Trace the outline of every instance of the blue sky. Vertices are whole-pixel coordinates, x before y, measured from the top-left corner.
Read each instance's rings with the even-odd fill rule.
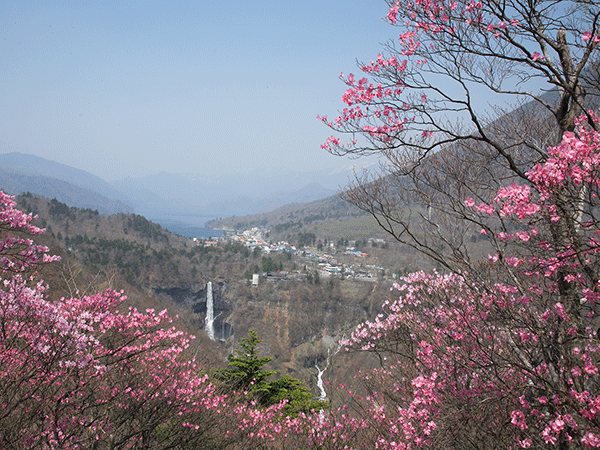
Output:
[[[250,171],[270,166],[281,166],[302,170],[339,166],[350,162],[326,154],[319,146],[332,133],[315,118],[319,114],[334,115],[342,106],[343,83],[337,79],[340,73],[356,72],[355,60],[373,60],[384,42],[395,37],[398,32],[383,20],[387,10],[384,0],[222,1],[13,1],[0,1],[0,152],[16,151],[34,154],[91,172],[108,180],[164,172],[210,175]]]

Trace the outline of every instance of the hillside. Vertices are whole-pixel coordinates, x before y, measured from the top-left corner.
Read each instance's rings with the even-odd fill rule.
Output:
[[[50,197],[80,208],[93,208],[105,213],[133,212],[133,208],[128,203],[127,199],[108,183],[99,177],[85,171],[39,157],[16,152],[0,154],[0,186],[5,192],[15,195],[26,192],[30,192]]]
[[[218,229],[229,230],[241,230],[256,227],[263,227],[269,229],[273,239],[284,238],[293,241],[293,237],[301,233],[314,232],[321,238],[325,238],[336,241],[340,239],[360,240],[375,236],[381,237],[385,234],[371,216],[341,199],[337,194],[323,199],[305,203],[294,203],[283,206],[269,212],[238,217],[233,217],[214,220],[207,222],[207,226]]]
[[[105,213],[132,212],[133,208],[119,200],[112,199],[91,190],[83,188],[68,182],[54,178],[41,175],[25,174],[0,168],[0,189],[9,194],[16,195],[23,193],[30,192],[38,194],[44,194],[51,197],[56,198],[62,202],[82,208],[91,208],[96,209],[100,212]]]
[[[138,215],[132,214],[105,215],[90,209],[81,209],[28,193],[17,198],[20,208],[39,215],[37,224],[48,228],[43,240],[56,253],[62,255],[64,260],[45,269],[57,297],[97,291],[108,287],[125,290],[130,305],[140,308],[165,308],[180,316],[180,324],[192,333],[200,335],[198,351],[213,365],[219,366],[238,340],[254,327],[263,341],[263,352],[274,357],[271,367],[304,380],[314,389],[316,372],[314,364],[326,358],[328,349],[358,323],[379,313],[382,300],[387,296],[391,280],[383,279],[366,282],[320,277],[315,273],[320,269],[316,261],[286,252],[267,255],[234,242],[220,241],[217,246],[203,245],[172,233]],[[210,341],[203,331],[207,307],[207,281],[212,281],[215,307],[215,327],[217,342]],[[252,287],[247,277],[254,272],[262,273],[270,270],[299,275],[279,280],[262,278],[258,287]],[[377,249],[382,252],[391,254],[391,250]],[[365,264],[372,260],[360,260]]]

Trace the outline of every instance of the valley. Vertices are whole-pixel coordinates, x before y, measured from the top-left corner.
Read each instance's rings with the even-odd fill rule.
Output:
[[[99,291],[108,288],[123,289],[128,297],[127,304],[142,310],[147,308],[166,309],[173,315],[178,315],[179,326],[200,337],[195,352],[211,368],[221,367],[240,339],[254,328],[262,341],[261,352],[273,358],[268,367],[304,381],[317,396],[317,365],[322,367],[339,340],[361,322],[373,318],[381,312],[381,304],[397,274],[408,268],[388,264],[397,252],[396,245],[357,238],[349,231],[344,238],[318,238],[304,227],[254,228],[249,230],[227,231],[216,240],[192,239],[174,234],[138,215],[121,213],[115,215],[101,214],[94,210],[77,208],[33,194],[24,194],[17,198],[19,208],[39,216],[36,223],[47,230],[42,240],[63,260],[46,267],[45,277],[54,287],[54,294],[60,296]],[[212,284],[213,306],[213,340],[206,334],[208,285]],[[293,243],[278,241],[284,232]],[[334,374],[325,372],[324,379],[334,378]],[[251,282],[255,273],[258,283]]]
[[[317,386],[319,372],[326,382],[348,382],[348,365],[332,361],[326,372],[320,372],[342,338],[349,335],[357,324],[377,317],[393,283],[402,275],[419,270],[443,269],[408,246],[402,246],[387,235],[372,216],[335,195],[280,206],[270,201],[271,210],[261,211],[261,204],[247,200],[238,212],[254,208],[253,214],[234,216],[202,222],[208,215],[183,201],[195,195],[180,196],[181,188],[195,193],[199,186],[193,179],[162,174],[162,181],[169,179],[172,186],[163,192],[151,187],[152,178],[134,188],[132,180],[120,187],[128,193],[82,172],[38,158],[25,158],[18,154],[3,155],[7,167],[0,181],[19,192],[18,207],[39,216],[36,223],[48,230],[42,239],[63,260],[46,269],[56,297],[96,292],[108,288],[123,289],[128,298],[127,304],[142,310],[149,308],[164,309],[177,316],[178,327],[199,336],[194,355],[209,368],[221,368],[242,339],[254,328],[262,341],[261,352],[273,358],[267,368],[299,379],[307,384],[315,395],[322,395]],[[486,241],[474,233],[470,246],[480,253],[487,251]],[[158,195],[169,193],[180,200],[173,203]],[[50,199],[39,194],[49,189],[59,197]],[[212,292],[212,308],[208,306],[209,284]],[[10,184],[9,180],[20,180],[21,184]],[[25,183],[36,193],[23,189]],[[116,211],[102,205],[116,205]],[[148,219],[160,218],[160,225]],[[339,182],[340,175],[328,182]],[[322,181],[324,174],[315,174]],[[133,207],[126,206],[133,199]]]

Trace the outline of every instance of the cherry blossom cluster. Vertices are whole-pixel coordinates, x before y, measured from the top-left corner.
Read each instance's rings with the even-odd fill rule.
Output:
[[[588,129],[581,116],[577,121],[578,125],[577,134],[573,132],[566,132],[561,142],[558,146],[549,149],[549,158],[542,164],[535,165],[527,174],[531,182],[535,183],[540,195],[540,201],[548,200],[557,189],[572,186],[577,188],[583,184],[596,188],[600,186],[600,180],[598,174],[598,170],[600,166],[600,134],[592,129]],[[589,115],[593,118],[594,122],[599,122],[593,111],[589,111]]]
[[[597,332],[596,307],[600,289],[597,260],[599,225],[593,220],[556,240],[557,231],[565,219],[566,206],[557,207],[557,201],[574,205],[584,191],[589,202],[587,208],[598,207],[592,194],[598,187],[600,133],[586,128],[581,120],[577,133],[566,133],[560,144],[548,150],[549,158],[529,171],[530,185],[511,184],[498,190],[493,202],[477,204],[469,198],[464,204],[481,214],[514,219],[513,233],[497,233],[497,237],[518,242],[530,249],[530,255],[511,255],[509,250],[490,258],[489,263],[498,275],[494,282],[465,273],[431,274],[420,272],[409,274],[392,287],[393,296],[384,305],[385,313],[357,327],[349,339],[343,342],[347,351],[367,351],[386,356],[381,368],[360,376],[365,380],[378,380],[379,389],[363,400],[362,405],[373,426],[383,427],[387,435],[378,441],[379,448],[413,448],[418,445],[444,449],[445,435],[460,434],[461,427],[479,427],[482,438],[488,434],[497,436],[496,428],[508,422],[513,427],[504,433],[515,448],[550,446],[600,447],[600,343]]]
[[[440,110],[455,111],[461,107],[461,100],[450,100],[417,74],[429,64],[442,64],[431,71],[452,77],[452,68],[446,67],[444,53],[451,51],[462,52],[473,49],[473,58],[497,59],[498,63],[518,66],[523,75],[529,70],[545,77],[563,57],[554,52],[559,46],[546,44],[546,36],[537,35],[527,8],[518,2],[510,2],[502,8],[497,2],[480,1],[424,0],[398,0],[391,3],[386,16],[389,23],[403,28],[394,45],[389,47],[390,55],[378,54],[375,60],[360,65],[360,69],[374,80],[352,74],[340,77],[348,87],[341,98],[346,106],[335,120],[325,123],[336,132],[364,134],[384,146],[405,142],[403,135],[415,130],[429,138],[440,131],[434,114],[426,115],[421,122],[415,121],[415,114],[422,114],[426,105],[431,111]],[[573,61],[585,60],[600,41],[600,34],[592,11],[589,22],[593,29],[569,32],[569,44]],[[359,149],[356,143],[345,147],[339,142],[330,139],[321,147],[334,153],[345,153],[352,149]],[[426,90],[433,94],[427,103]],[[561,19],[557,19],[555,26],[559,29]],[[556,7],[549,2],[548,10]],[[442,41],[448,47],[439,47]]]
[[[167,311],[139,310],[125,306],[126,295],[109,289],[93,295],[50,301],[46,295],[48,287],[34,275],[24,276],[24,269],[35,270],[40,261],[54,261],[55,257],[47,257],[48,249],[34,244],[29,237],[44,231],[30,224],[33,217],[16,210],[13,198],[0,192],[1,203],[0,224],[7,232],[0,250],[0,265],[3,269],[0,294],[0,447],[25,449],[152,448],[204,448],[207,442],[219,442],[222,449],[235,442],[274,440],[276,436],[303,427],[281,413],[285,403],[269,408],[260,408],[243,396],[224,395],[188,352],[194,337],[177,329]]]
[[[34,217],[30,214],[25,214],[21,211],[15,208],[16,204],[13,196],[8,195],[0,191],[0,229],[3,235],[0,239],[0,266],[3,273],[12,272],[22,272],[34,266],[40,262],[49,262],[59,260],[59,256],[52,256],[48,254],[49,249],[44,246],[37,245],[28,237],[31,235],[39,235],[45,231],[31,224]]]

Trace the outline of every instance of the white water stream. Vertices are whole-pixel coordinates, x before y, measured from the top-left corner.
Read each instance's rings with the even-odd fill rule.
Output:
[[[322,401],[326,400],[327,396],[327,394],[324,388],[322,376],[326,369],[328,368],[329,359],[328,357],[327,362],[327,363],[324,369],[322,371],[316,363],[315,366],[316,367],[318,371],[317,380],[317,386],[320,392],[319,400]]]
[[[324,372],[328,369],[330,362],[330,357],[336,355],[339,351],[341,346],[338,341],[338,345],[333,355],[330,354],[330,349],[327,350],[328,355],[326,361],[325,367],[322,369],[319,368],[318,364],[314,364],[318,371],[317,380],[317,386],[320,392],[319,401],[323,401],[327,399],[327,394],[324,388],[323,380],[323,376]]]
[[[214,307],[212,286],[212,282],[208,281],[207,284],[207,299],[206,303],[207,307],[205,322],[205,328],[206,332],[211,340],[215,340],[214,323]]]

